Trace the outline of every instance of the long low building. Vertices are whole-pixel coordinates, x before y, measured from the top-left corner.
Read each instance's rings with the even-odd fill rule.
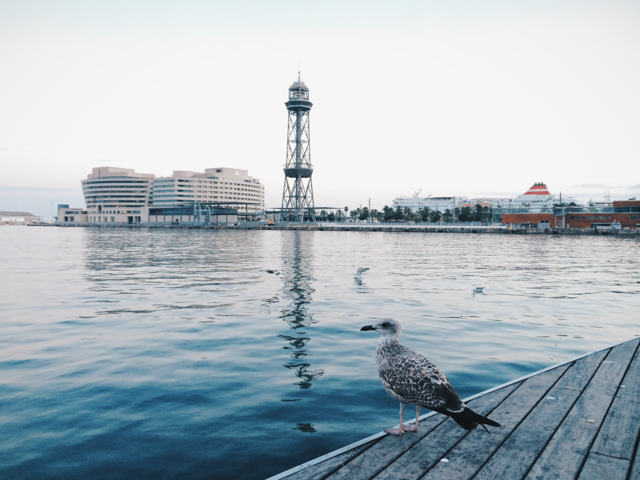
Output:
[[[150,208],[148,224],[165,224],[169,223],[173,225],[194,223],[195,224],[227,224],[237,222],[237,217],[238,211],[234,208],[213,207],[198,205],[190,206],[159,208]]]
[[[26,225],[32,223],[40,222],[40,219],[36,216],[30,213],[26,212],[0,211],[0,225]]]
[[[501,223],[509,225],[537,228],[640,228],[640,201],[634,200],[614,201],[612,207],[599,208],[598,211],[588,211],[588,208],[574,207],[556,207],[547,212],[537,213],[507,211],[501,214]]]
[[[65,224],[88,223],[88,214],[87,210],[80,208],[70,208],[67,206],[59,206],[58,211],[58,216],[55,224]]]

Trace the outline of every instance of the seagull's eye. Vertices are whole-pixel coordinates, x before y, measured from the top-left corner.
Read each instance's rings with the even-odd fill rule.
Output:
[[[382,325],[383,328],[387,328],[390,327],[391,324],[388,322],[383,322]]]

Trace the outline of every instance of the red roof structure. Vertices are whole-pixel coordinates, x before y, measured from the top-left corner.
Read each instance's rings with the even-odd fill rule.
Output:
[[[536,182],[527,192],[526,191],[524,195],[550,195],[550,192],[548,190],[547,186],[542,182]]]

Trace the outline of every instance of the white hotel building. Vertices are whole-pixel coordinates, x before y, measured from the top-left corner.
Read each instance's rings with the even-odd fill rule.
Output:
[[[258,180],[248,175],[248,171],[224,167],[205,169],[204,173],[184,171],[174,171],[172,176],[156,178],[154,174],[138,173],[131,169],[115,167],[97,167],[81,182],[87,210],[77,209],[59,209],[58,224],[89,223],[123,223],[128,224],[171,221],[194,221],[193,206],[199,201],[202,205],[225,206],[224,221],[235,220],[237,216],[229,214],[229,208],[237,208],[239,213],[253,214],[264,211],[264,187]]]
[[[86,210],[87,221],[91,223],[117,222],[138,223],[147,221],[152,188],[153,174],[137,173],[132,169],[112,167],[97,167],[81,182],[86,205]]]
[[[165,207],[173,207],[193,205],[197,201],[204,203],[218,203],[236,205],[239,212],[256,213],[264,211],[264,187],[259,180],[249,176],[247,170],[222,167],[205,169],[204,173],[185,171],[174,171],[172,177],[161,177],[153,180],[153,189],[152,200],[154,208]]]

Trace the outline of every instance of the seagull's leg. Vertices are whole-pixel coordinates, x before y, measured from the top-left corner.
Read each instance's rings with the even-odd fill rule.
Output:
[[[390,434],[398,436],[402,436],[404,434],[403,425],[403,412],[404,404],[400,403],[400,417],[399,428],[390,428],[384,431]]]
[[[406,426],[403,426],[404,431],[409,432],[414,432],[418,431],[419,418],[420,406],[416,406],[416,419],[415,424]]]

